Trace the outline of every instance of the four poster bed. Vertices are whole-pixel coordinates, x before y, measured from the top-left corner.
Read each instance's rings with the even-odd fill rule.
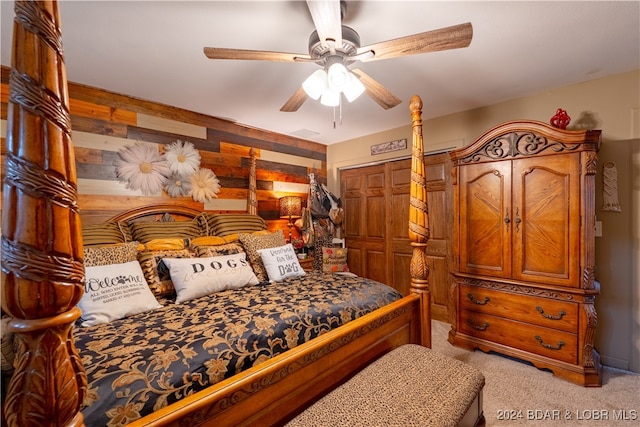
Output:
[[[207,335],[209,342],[200,346],[214,354],[235,353],[227,362],[237,367],[210,384],[204,380],[211,372],[189,370],[175,375],[171,370],[177,365],[186,365],[199,355],[190,345],[199,340],[196,330],[210,320],[237,325],[241,317],[255,315],[251,301],[262,301],[263,308],[272,304],[265,293],[282,295],[286,288],[270,288],[278,283],[250,285],[196,298],[179,305],[172,304],[110,322],[87,327],[80,324],[82,312],[78,306],[85,288],[85,251],[78,202],[65,69],[62,52],[57,3],[50,1],[17,2],[16,9],[8,117],[7,145],[2,210],[2,308],[12,319],[8,325],[16,339],[15,369],[4,400],[3,422],[12,427],[39,425],[65,426],[102,425],[104,411],[141,412],[132,425],[271,425],[283,423],[384,354],[404,344],[415,343],[430,347],[430,299],[425,249],[429,235],[421,121],[421,100],[416,96],[411,101],[413,140],[409,232],[413,253],[411,264],[411,294],[403,297],[382,284],[359,278],[347,278],[316,273],[283,281],[291,299],[280,298],[281,303],[292,303],[283,311],[292,312],[305,301],[354,288],[357,295],[375,293],[362,287],[370,284],[383,294],[381,300],[327,314],[329,320],[318,320],[301,340],[277,337],[267,341],[273,353],[255,351],[254,359],[238,357],[240,350],[211,349],[223,340],[214,332]],[[191,209],[171,206],[149,206],[122,213],[111,222],[140,223],[167,215],[185,223],[202,214]],[[107,403],[99,382],[102,377],[130,407]],[[256,215],[255,171],[252,167],[247,214]],[[144,383],[156,382],[132,401],[134,383],[145,373]],[[220,305],[223,293],[235,302],[236,312]],[[124,424],[130,414],[110,414],[110,422]],[[192,388],[169,385],[171,377],[179,377]],[[164,323],[149,327],[156,313],[164,313]],[[154,393],[163,387],[175,387],[173,395]],[[239,339],[246,344],[262,338],[255,334]],[[153,358],[160,352],[167,357],[160,362]],[[103,412],[94,420],[93,406]],[[302,319],[309,319],[310,313],[295,313]],[[146,404],[154,412],[142,413]],[[214,308],[209,316],[202,310]],[[168,356],[171,346],[178,349]],[[312,288],[313,298],[306,294]]]

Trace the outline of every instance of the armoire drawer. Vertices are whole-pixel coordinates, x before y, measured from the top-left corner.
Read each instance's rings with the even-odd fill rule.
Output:
[[[525,322],[537,325],[569,332],[575,332],[578,327],[578,304],[573,302],[560,301],[539,297],[505,292],[474,286],[459,284],[459,299],[460,309],[473,311]]]
[[[459,329],[465,334],[491,341],[573,364],[577,363],[577,335],[561,331],[533,325],[485,314],[464,310],[459,313]]]

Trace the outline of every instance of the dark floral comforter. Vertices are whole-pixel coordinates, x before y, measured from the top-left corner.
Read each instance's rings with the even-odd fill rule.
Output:
[[[279,283],[251,285],[239,289],[220,292],[180,304],[169,304],[160,309],[94,327],[76,327],[75,341],[88,376],[88,391],[83,412],[87,426],[121,426],[307,341],[400,298],[400,294],[392,288],[368,279],[312,273],[301,278],[289,279]]]

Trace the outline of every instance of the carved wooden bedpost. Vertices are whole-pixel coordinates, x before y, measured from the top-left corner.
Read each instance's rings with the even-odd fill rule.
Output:
[[[411,283],[410,291],[421,296],[422,320],[430,322],[431,317],[430,312],[430,294],[428,278],[429,274],[429,267],[426,254],[427,243],[430,236],[428,216],[428,209],[423,144],[421,111],[423,104],[420,96],[414,95],[410,102],[410,108],[412,119],[413,140],[412,145],[412,167],[410,189],[409,228],[409,237],[413,251],[410,266]],[[431,347],[431,328],[429,324],[422,328],[422,345]]]
[[[247,208],[247,214],[258,215],[257,202],[256,166],[256,150],[252,147],[249,152],[250,158],[250,173],[248,193]]]
[[[2,308],[13,317],[9,327],[16,339],[15,371],[8,388],[4,408],[5,425],[15,427],[38,426],[84,426],[80,410],[87,386],[84,371],[73,342],[73,323],[81,314],[76,305],[83,293],[84,272],[80,217],[78,211],[75,163],[71,137],[71,123],[68,105],[68,95],[57,3],[53,1],[16,1],[8,115],[7,148],[3,189],[2,226]]]

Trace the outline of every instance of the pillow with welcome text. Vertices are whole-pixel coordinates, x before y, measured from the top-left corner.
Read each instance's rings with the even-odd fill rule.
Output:
[[[162,307],[158,302],[148,286],[140,265],[137,260],[125,263],[85,267],[85,291],[77,306],[82,310],[82,326],[91,326],[108,322]]]

